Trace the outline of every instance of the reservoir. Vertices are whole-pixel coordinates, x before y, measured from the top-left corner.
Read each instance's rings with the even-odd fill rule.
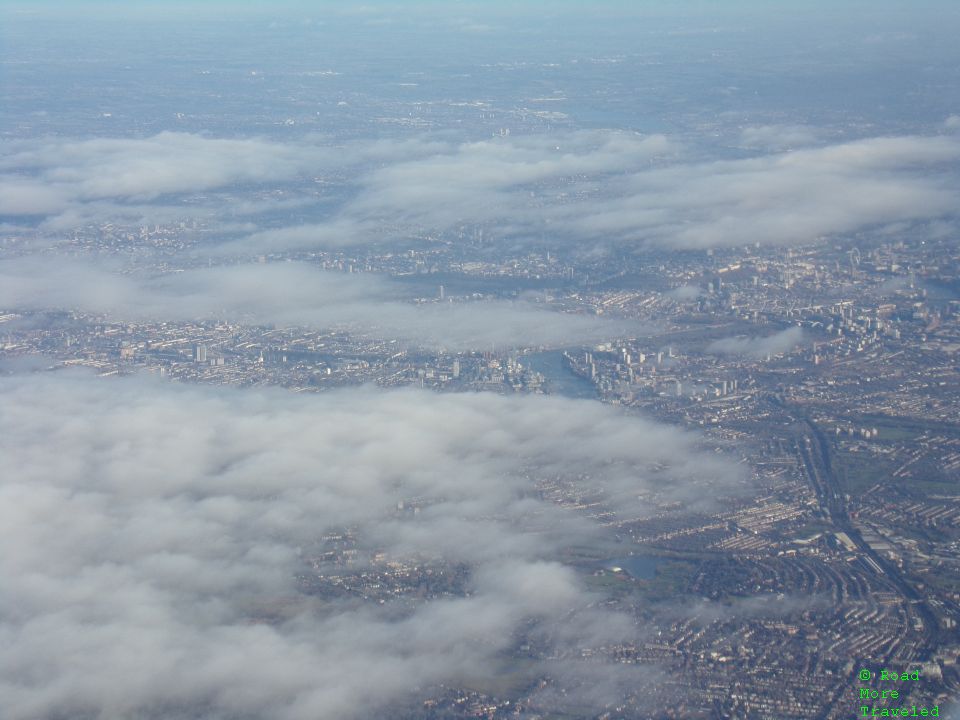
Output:
[[[646,555],[630,555],[625,557],[614,558],[604,562],[603,567],[608,570],[615,568],[619,568],[624,572],[637,579],[648,580],[655,578],[657,568],[664,562],[663,558]]]

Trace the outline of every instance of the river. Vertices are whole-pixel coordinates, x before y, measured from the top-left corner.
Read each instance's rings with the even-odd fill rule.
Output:
[[[578,375],[571,370],[564,359],[562,351],[556,350],[528,354],[517,358],[520,363],[543,375],[546,380],[546,388],[549,393],[566,397],[580,399],[597,399],[597,390],[592,382]]]

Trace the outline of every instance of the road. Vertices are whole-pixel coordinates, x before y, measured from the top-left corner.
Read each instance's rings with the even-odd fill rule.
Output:
[[[923,623],[924,651],[932,651],[936,645],[935,638],[938,622],[925,596],[920,593],[896,565],[869,546],[849,517],[845,500],[832,466],[829,441],[820,429],[799,408],[789,405],[778,397],[772,397],[773,404],[797,421],[800,431],[797,444],[804,467],[817,496],[820,508],[837,531],[845,533],[856,546],[862,558],[869,559],[898,591]]]

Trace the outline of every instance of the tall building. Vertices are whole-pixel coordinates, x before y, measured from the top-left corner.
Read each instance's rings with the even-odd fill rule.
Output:
[[[203,344],[198,344],[195,348],[195,361],[198,363],[202,363],[207,361],[207,347]]]

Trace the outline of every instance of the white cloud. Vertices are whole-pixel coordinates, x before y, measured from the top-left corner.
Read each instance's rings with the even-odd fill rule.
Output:
[[[84,140],[26,141],[11,143],[0,161],[0,212],[10,215],[70,215],[100,219],[130,216],[132,208],[126,206],[132,201],[141,204],[134,212],[149,212],[144,203],[165,196],[218,189],[309,182],[311,178],[372,162],[394,162],[445,147],[443,143],[416,140],[357,142],[343,146],[332,145],[326,138],[309,136],[295,142],[282,142],[259,138],[214,138],[190,133],[164,132],[147,138],[97,138]],[[196,207],[186,207],[182,212],[195,213]],[[55,227],[64,227],[64,223],[54,220]]]
[[[307,327],[318,329],[338,328],[447,349],[487,348],[491,345],[571,345],[640,331],[639,324],[553,311],[524,300],[416,304],[401,297],[409,291],[379,275],[326,272],[302,263],[278,263],[226,266],[155,275],[117,273],[101,265],[53,256],[37,256],[0,261],[0,307],[34,310],[65,309],[105,315],[117,320],[180,321],[208,320]]]
[[[329,150],[316,146],[312,152],[301,146],[251,139],[238,140],[209,138],[183,133],[165,132],[146,139],[113,139],[109,138],[50,143],[12,153],[0,161],[0,168],[8,170],[33,171],[45,185],[68,192],[81,199],[124,198],[150,198],[164,194],[210,189],[232,183],[276,181],[290,179],[319,166],[322,161],[330,157]]]
[[[422,144],[423,151],[359,174],[360,193],[327,222],[264,231],[223,245],[218,252],[267,252],[303,248],[336,246],[402,238],[421,229],[444,230],[466,224],[493,223],[504,229],[522,231],[555,209],[555,196],[572,184],[641,167],[677,152],[679,146],[660,135],[650,136],[604,131],[584,131],[551,135],[524,136],[455,144]]]
[[[675,288],[667,292],[666,295],[671,298],[681,302],[689,302],[695,300],[703,294],[702,289],[696,286],[690,285],[684,285]]]
[[[7,215],[45,215],[57,213],[66,206],[70,198],[69,194],[58,188],[32,178],[24,178],[8,175],[0,177],[0,214]]]
[[[951,135],[883,137],[815,147],[816,131],[799,125],[746,128],[743,141],[759,150],[755,157],[721,161],[693,157],[669,138],[610,131],[585,131],[501,138],[459,143],[426,137],[402,141],[354,142],[335,147],[313,136],[295,142],[215,139],[169,132],[142,140],[106,139],[16,146],[0,162],[7,197],[2,207],[7,214],[51,214],[47,226],[63,228],[73,219],[146,214],[151,200],[222,187],[241,197],[252,188],[286,188],[280,204],[298,204],[305,219],[300,225],[262,230],[226,241],[214,252],[252,254],[309,248],[402,241],[421,232],[449,233],[478,224],[488,228],[488,237],[596,247],[612,243],[692,248],[752,243],[793,244],[882,224],[933,220],[953,215],[958,184],[952,165],[960,155],[960,140]],[[305,201],[317,202],[311,178],[321,175],[338,183],[343,195],[327,194],[313,217]],[[183,206],[185,213],[232,213],[220,200]],[[789,153],[769,151],[802,145]]]
[[[749,243],[782,244],[811,242],[828,234],[851,231],[871,225],[949,215],[953,212],[956,180],[943,172],[960,154],[960,143],[944,137],[875,139],[740,160],[656,168],[627,178],[620,193],[611,193],[611,198],[582,204],[578,217],[567,218],[573,232],[582,236],[597,230],[644,244],[684,248],[740,245]]]
[[[804,340],[804,334],[802,329],[798,327],[791,327],[768,336],[740,337],[726,338],[712,342],[707,346],[706,351],[712,353],[720,354],[741,355],[761,359],[769,355],[775,355],[790,351],[802,344]]]
[[[742,245],[757,242],[773,245],[813,242],[821,237],[880,224],[926,220],[953,215],[958,182],[949,165],[960,156],[960,142],[950,137],[877,138],[725,161],[681,160],[678,147],[659,135],[646,138],[621,134],[590,133],[469,143],[428,156],[389,165],[360,177],[361,192],[328,223],[269,231],[222,246],[221,252],[293,249],[401,238],[421,228],[448,232],[462,226],[481,225],[490,228],[488,235],[588,247],[613,243],[682,248]],[[802,140],[794,127],[791,142]]]
[[[582,492],[607,498],[619,512],[638,512],[637,493],[670,498],[715,494],[717,478],[737,478],[730,465],[697,451],[694,438],[595,403],[546,398],[358,390],[306,397],[279,392],[217,391],[129,379],[105,381],[91,376],[59,373],[0,378],[0,447],[9,468],[0,479],[0,701],[5,717],[216,718],[270,717],[285,720],[364,717],[438,684],[481,683],[502,671],[503,656],[524,633],[540,631],[565,653],[633,631],[626,618],[590,607],[593,601],[572,570],[555,561],[559,548],[599,533],[588,519],[538,498],[535,484],[564,476]],[[306,593],[295,576],[309,574],[323,534],[346,531],[355,536],[360,557],[384,549],[395,560],[441,568],[450,563],[468,563],[467,593],[417,600],[415,592],[387,595],[385,604]],[[418,515],[397,511],[397,503],[415,498],[428,503]],[[325,572],[356,580],[357,569],[329,565]]]
[[[801,125],[766,125],[746,127],[742,130],[740,140],[743,145],[747,147],[781,150],[815,144],[818,140],[819,134],[815,128]]]

